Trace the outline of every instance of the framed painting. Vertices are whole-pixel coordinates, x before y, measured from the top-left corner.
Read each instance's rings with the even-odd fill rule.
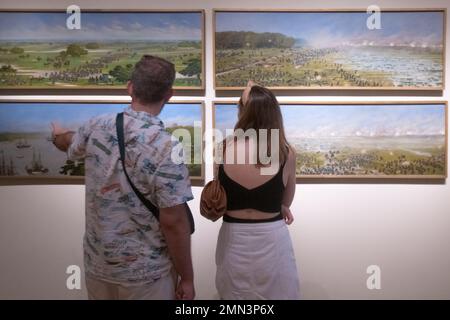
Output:
[[[283,116],[285,129],[288,141],[297,153],[296,172],[298,180],[307,179],[335,178],[346,179],[360,178],[397,179],[445,179],[447,175],[447,145],[448,141],[447,102],[424,102],[344,102],[322,103],[294,102],[280,104]],[[214,106],[214,127],[224,135],[229,135],[236,122],[238,109],[237,104],[216,102]]]
[[[127,103],[98,101],[14,101],[0,100],[0,184],[21,184],[70,183],[79,184],[84,183],[84,162],[67,160],[66,154],[56,149],[51,140],[51,133],[50,122],[56,122],[67,128],[74,130],[92,117],[107,113],[119,113],[126,107]],[[166,130],[170,132],[183,143],[186,163],[188,167],[191,179],[192,185],[202,185],[204,181],[203,149],[204,111],[204,102],[168,102],[159,116],[165,125]]]
[[[253,80],[269,88],[283,90],[315,89],[388,90],[443,90],[445,79],[445,47],[446,9],[419,9],[397,10],[381,10],[381,29],[369,29],[367,21],[370,15],[364,10],[274,10],[214,10],[214,89],[219,90],[241,90],[249,80]]]
[[[81,10],[80,29],[67,29],[66,22],[69,16],[65,11],[33,10],[0,10],[0,90],[9,92],[15,89],[61,89],[73,91],[96,89],[124,89],[135,63],[145,54],[161,57],[175,64],[176,72],[175,89],[182,90],[204,89],[204,14],[203,10],[181,11],[140,11],[124,10],[120,11],[90,10]]]

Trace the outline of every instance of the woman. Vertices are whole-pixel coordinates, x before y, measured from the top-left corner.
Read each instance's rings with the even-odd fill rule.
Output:
[[[239,114],[234,137],[226,140],[223,156],[223,164],[216,165],[216,174],[227,194],[227,209],[219,235],[216,253],[217,272],[216,277],[216,285],[221,299],[299,299],[299,283],[293,248],[286,224],[293,223],[293,217],[289,209],[294,197],[296,183],[295,166],[295,152],[289,145],[286,139],[279,105],[271,90],[249,83],[239,103]],[[236,133],[238,129],[246,130],[255,129],[257,133],[261,129],[269,130],[266,140],[250,138],[236,139]],[[254,162],[250,161],[255,153],[259,155],[261,151],[271,156],[274,163],[263,165],[261,161]],[[279,138],[273,146],[270,144],[272,129],[277,129]],[[272,175],[263,174],[263,170],[272,165],[277,165]],[[237,163],[241,152],[246,154],[244,163]],[[234,148],[234,154],[228,152],[230,148]],[[274,162],[278,154],[279,161]]]

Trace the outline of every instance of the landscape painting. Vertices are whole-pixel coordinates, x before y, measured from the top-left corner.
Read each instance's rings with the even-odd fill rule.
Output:
[[[447,177],[447,106],[445,102],[421,103],[358,103],[308,104],[294,103],[281,105],[287,139],[297,152],[296,174],[298,178],[398,178],[443,179]],[[237,105],[217,103],[214,108],[215,122],[214,126],[224,134],[235,125],[237,118]]]
[[[0,11],[0,89],[44,89],[81,89],[124,88],[135,64],[143,55],[154,55],[168,60],[175,64],[176,72],[175,89],[200,89],[204,87],[203,78],[203,28],[204,20],[203,11],[190,11],[162,12],[142,11],[132,12],[82,11],[80,29],[68,29],[65,22],[70,16],[64,12],[26,11]]]
[[[22,179],[40,181],[44,179],[64,182],[73,180],[82,182],[84,174],[84,161],[68,161],[66,154],[56,149],[51,140],[51,122],[57,122],[63,127],[75,130],[92,117],[107,113],[118,113],[124,110],[127,104],[92,102],[76,102],[72,103],[54,102],[0,102],[0,180],[19,178],[13,180],[18,183]],[[159,117],[163,122],[167,130],[184,142],[185,157],[190,157],[190,161],[186,159],[192,182],[202,183],[203,178],[202,157],[203,106],[201,102],[179,103],[167,103]],[[188,132],[191,142],[182,139]]]
[[[215,11],[215,88],[219,90],[235,90],[244,88],[248,80],[253,80],[269,88],[286,89],[363,89],[444,90],[445,52],[445,9],[429,10],[411,10],[381,11],[380,16],[381,29],[369,29],[367,21],[370,16],[366,11],[231,11],[220,10]]]

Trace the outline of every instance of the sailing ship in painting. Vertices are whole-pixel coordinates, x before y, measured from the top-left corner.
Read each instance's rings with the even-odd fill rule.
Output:
[[[8,157],[5,157],[5,155],[3,151],[0,151],[1,155],[0,170],[0,176],[14,176],[16,173],[16,171],[13,159],[11,158],[13,157],[9,157],[9,161],[8,162]]]
[[[41,157],[41,153],[40,152],[36,154],[37,153],[33,152],[33,157],[32,161],[30,165],[25,167],[26,171],[29,175],[40,175],[47,174],[49,170],[49,169],[45,167],[42,163]]]
[[[30,148],[31,146],[27,141],[26,139],[21,139],[23,140],[19,140],[16,144],[16,147],[19,149]]]

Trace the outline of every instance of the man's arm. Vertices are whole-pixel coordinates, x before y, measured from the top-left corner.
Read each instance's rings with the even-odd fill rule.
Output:
[[[167,244],[169,253],[176,270],[181,279],[177,285],[176,294],[177,299],[193,299],[195,295],[193,280],[193,271],[191,258],[190,237],[190,226],[186,210],[185,203],[193,198],[190,182],[189,171],[184,163],[175,163],[172,158],[172,150],[179,150],[180,142],[169,140],[167,135],[161,135],[162,140],[154,143],[159,143],[161,148],[165,153],[159,161],[157,169],[149,177],[148,185],[151,187],[152,201],[160,210],[160,223],[161,229]]]
[[[186,210],[184,203],[173,207],[163,208],[160,209],[160,225],[168,246],[169,253],[172,259],[175,268],[178,274],[181,278],[177,288],[177,299],[183,299],[190,300],[195,297],[195,293],[193,281],[193,270],[191,257],[190,236],[190,228]]]
[[[99,120],[98,118],[92,118],[87,122],[82,125],[77,131],[71,131],[62,127],[56,123],[51,123],[52,131],[53,142],[56,147],[60,150],[67,153],[68,158],[71,160],[80,160],[86,157],[86,149],[88,140],[91,133],[93,129]]]

